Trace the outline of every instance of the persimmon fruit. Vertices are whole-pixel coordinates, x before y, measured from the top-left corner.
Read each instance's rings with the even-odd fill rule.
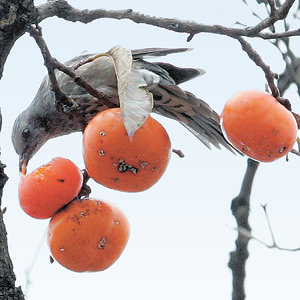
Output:
[[[129,235],[129,223],[124,213],[116,207],[102,201],[94,199],[82,199],[80,200],[75,200],[54,215],[49,224],[47,238],[50,249],[53,256],[60,264],[69,269],[78,272],[92,272],[104,270],[113,264],[119,257],[125,248]]]
[[[35,218],[41,219],[45,219],[53,216],[55,212],[56,212],[68,203],[75,197],[76,197],[80,190],[82,185],[83,177],[81,171],[74,163],[67,159],[63,158],[55,158],[50,162],[40,167],[31,173],[25,174],[21,173],[21,179],[19,187],[19,197],[20,205],[27,214]]]
[[[120,108],[113,108],[104,111],[95,116],[89,123],[84,132],[84,140],[83,144],[85,165],[89,176],[99,183],[107,187],[121,191],[132,192],[144,191],[157,182],[164,172],[169,161],[170,155],[170,140],[166,131],[160,123],[150,117],[145,122],[135,133],[131,141],[126,131],[121,115]]]
[[[271,162],[287,154],[292,148],[296,140],[298,130],[296,121],[293,115],[271,95],[265,92],[250,90],[238,93],[227,102],[223,110],[221,117],[221,124],[224,133],[233,146],[243,153],[256,160],[264,162]]]

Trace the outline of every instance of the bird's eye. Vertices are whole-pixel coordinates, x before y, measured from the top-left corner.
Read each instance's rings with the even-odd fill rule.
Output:
[[[25,138],[26,138],[30,135],[30,131],[28,129],[24,129],[22,132],[22,136]]]

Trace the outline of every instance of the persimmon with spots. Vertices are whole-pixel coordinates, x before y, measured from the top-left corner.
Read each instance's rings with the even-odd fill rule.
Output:
[[[55,260],[68,269],[78,272],[92,272],[104,270],[113,264],[119,258],[125,247],[129,237],[129,223],[124,213],[116,207],[100,200],[92,199],[83,199],[79,200],[75,200],[53,216],[50,221],[48,229],[48,244]]]
[[[152,186],[160,179],[168,164],[170,156],[170,140],[166,131],[160,123],[149,116],[146,121],[135,133],[131,141],[126,131],[121,115],[120,108],[112,108],[104,111],[95,116],[87,126],[84,132],[84,158],[87,171],[90,177],[99,183],[107,187],[121,191],[132,192],[144,191]]]
[[[292,148],[297,138],[297,133],[298,129],[296,121],[293,115],[271,95],[265,92],[250,90],[238,93],[227,102],[221,116],[221,121],[223,132],[235,148],[252,158],[259,161],[266,162],[270,162],[286,155]]]
[[[27,214],[35,218],[42,219],[50,218],[60,209],[71,201],[75,197],[76,197],[80,190],[82,185],[83,177],[80,170],[74,163],[67,159],[63,158],[55,158],[50,162],[40,167],[31,173],[25,174],[21,173],[21,179],[19,187],[19,197],[20,205]]]

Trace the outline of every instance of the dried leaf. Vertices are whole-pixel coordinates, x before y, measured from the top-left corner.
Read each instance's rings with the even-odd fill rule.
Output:
[[[144,123],[148,117],[152,110],[153,106],[153,98],[152,94],[147,89],[146,83],[141,76],[136,70],[131,70],[130,77],[128,87],[125,99],[121,104],[121,112],[125,127],[130,138],[132,138],[136,130],[140,128]]]
[[[153,108],[153,98],[151,93],[147,89],[147,85],[138,71],[132,69],[132,56],[130,50],[118,46],[111,49],[108,54],[113,60],[116,73],[119,98],[122,118],[129,137],[132,138],[136,130],[145,122]]]
[[[118,92],[119,96],[120,104],[123,102],[126,96],[131,69],[132,63],[132,56],[131,51],[125,48],[119,47],[121,46],[117,46],[113,48],[108,52],[109,55],[113,60],[116,73],[117,81]]]

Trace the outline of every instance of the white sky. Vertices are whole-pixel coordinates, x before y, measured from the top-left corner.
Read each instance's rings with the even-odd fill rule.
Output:
[[[173,147],[184,152],[186,158],[180,159],[174,153],[164,177],[152,188],[142,193],[129,194],[111,190],[96,184],[92,184],[94,197],[112,202],[120,207],[128,216],[131,227],[130,241],[120,259],[111,267],[103,272],[86,274],[72,272],[55,263],[49,264],[49,251],[45,240],[30,277],[32,282],[29,288],[28,300],[73,299],[103,299],[107,300],[124,299],[162,300],[231,299],[231,274],[227,266],[230,251],[234,249],[235,223],[230,211],[231,199],[238,194],[246,165],[246,159],[232,155],[228,151],[208,150],[180,124],[155,115],[169,133]],[[202,68],[208,71],[205,75],[181,86],[207,101],[219,114],[227,99],[237,92],[247,89],[264,90],[265,82],[263,72],[241,51],[239,43],[226,37],[204,34],[195,36],[191,43],[186,42],[187,35],[148,26],[135,24],[130,21],[100,20],[87,25],[71,23],[54,18],[42,22],[44,36],[53,55],[63,62],[84,51],[103,52],[118,44],[132,49],[150,47],[193,47],[193,51],[160,59],[181,66]],[[6,186],[3,203],[8,209],[5,215],[8,233],[10,253],[13,260],[18,283],[25,289],[26,276],[25,272],[34,256],[48,224],[48,220],[35,220],[26,215],[18,205],[18,158],[12,147],[10,138],[13,121],[31,102],[46,72],[40,53],[32,38],[26,35],[16,43],[5,66],[4,76],[0,83],[1,105],[4,125],[1,136],[2,160],[6,165],[10,179]],[[300,166],[300,158],[291,155],[288,164],[284,159],[260,166],[254,185],[250,220],[254,235],[269,243],[270,237],[260,204],[268,203],[269,214],[278,243],[285,247],[300,247],[300,208],[298,171]],[[246,283],[247,299],[300,299],[300,253],[289,253],[276,250],[271,250],[251,240]],[[179,2],[169,1],[131,1],[110,0],[101,8],[112,9],[131,8],[146,14],[192,20],[202,23],[233,26],[236,21],[250,25],[258,22],[241,0],[221,1],[188,0]],[[69,158],[83,169],[82,148],[82,136],[78,133],[48,141],[29,163],[29,172],[58,156]],[[268,41],[251,40],[252,44],[274,71],[280,73],[285,67],[278,52]],[[81,8],[100,8],[101,2],[94,0],[84,1],[70,0],[71,5]],[[296,112],[300,111],[299,99],[296,93],[296,87],[292,87],[286,94],[290,99]],[[263,6],[257,7],[255,0],[248,0],[261,16],[266,16]],[[294,50],[299,48],[299,39],[294,38],[291,42]],[[44,1],[35,1],[38,5]]]

